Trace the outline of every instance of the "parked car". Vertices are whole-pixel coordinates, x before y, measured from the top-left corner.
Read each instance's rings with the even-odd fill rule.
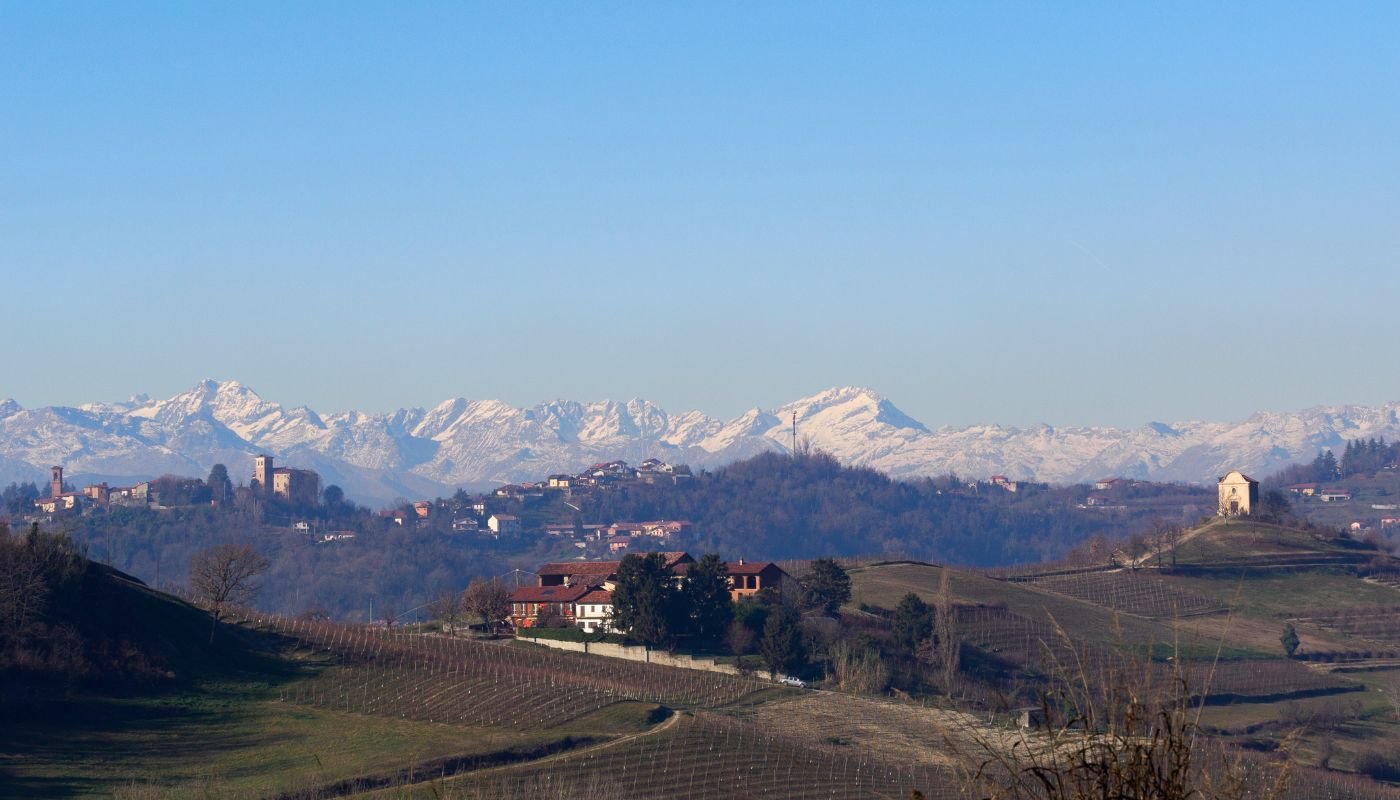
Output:
[[[806,689],[807,683],[802,679],[790,676],[786,676],[781,679],[781,683],[792,686]]]

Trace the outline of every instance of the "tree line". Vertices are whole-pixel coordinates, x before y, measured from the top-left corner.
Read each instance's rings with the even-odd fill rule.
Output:
[[[1276,486],[1285,486],[1300,483],[1323,483],[1360,475],[1370,475],[1387,468],[1400,464],[1400,441],[1387,443],[1384,437],[1376,438],[1347,440],[1340,460],[1331,449],[1322,451],[1310,462],[1287,467],[1272,476],[1266,483]]]
[[[794,456],[769,452],[699,476],[679,486],[631,485],[585,497],[580,516],[590,521],[682,519],[694,522],[695,538],[682,541],[685,548],[757,559],[800,559],[819,554],[837,557],[884,554],[979,566],[1032,562],[1061,557],[1086,537],[1113,532],[1121,524],[1105,514],[1086,514],[1075,507],[1084,499],[1084,487],[1053,488],[1031,483],[1015,494],[987,484],[969,484],[955,476],[898,481],[872,469],[843,466],[828,454],[813,452]]]

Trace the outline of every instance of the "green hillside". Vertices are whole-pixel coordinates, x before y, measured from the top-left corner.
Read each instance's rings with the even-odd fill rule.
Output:
[[[1192,694],[1206,703],[1201,721],[1211,730],[1255,748],[1274,749],[1294,730],[1304,732],[1298,752],[1303,762],[1347,771],[1370,751],[1400,752],[1400,617],[1399,562],[1357,542],[1330,534],[1250,521],[1213,520],[1176,537],[1165,551],[1133,565],[1051,568],[994,576],[947,570],[936,566],[907,563],[878,564],[853,570],[853,606],[890,609],[908,591],[932,603],[953,601],[964,663],[1009,662],[1015,681],[1049,680],[1067,665],[1110,663],[1126,654],[1154,654],[1152,671],[1177,670],[1192,684]],[[1295,630],[1300,643],[1293,658],[1286,657],[1281,639],[1285,625]],[[1009,681],[993,688],[1009,691]]]

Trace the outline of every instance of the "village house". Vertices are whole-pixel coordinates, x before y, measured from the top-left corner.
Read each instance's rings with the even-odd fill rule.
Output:
[[[643,523],[643,534],[649,536],[659,538],[663,538],[675,535],[689,533],[693,526],[690,521],[668,520]]]
[[[1314,483],[1299,483],[1287,486],[1286,490],[1301,496],[1312,496],[1317,492],[1318,484]]]
[[[990,483],[1003,489],[1009,492],[1017,492],[1019,488],[1018,483],[1003,475],[994,475],[989,478]]]
[[[631,544],[631,537],[624,535],[615,535],[609,537],[607,541],[609,552],[622,552],[628,549]]]
[[[546,481],[547,488],[555,490],[561,490],[570,489],[576,479],[573,476],[564,474],[549,475]]]
[[[785,571],[772,562],[747,562],[741,559],[736,562],[726,562],[726,569],[729,577],[731,599],[736,602],[745,597],[752,596],[765,589],[774,589],[780,591],[791,578]]]
[[[1099,491],[1106,491],[1114,488],[1123,482],[1123,479],[1114,477],[1102,478],[1095,482],[1094,488]]]
[[[607,537],[619,537],[640,536],[644,534],[647,526],[643,523],[625,522],[615,522],[606,528]]]
[[[1352,493],[1350,489],[1342,488],[1326,488],[1321,490],[1318,494],[1320,498],[1323,502],[1348,501],[1352,499]]]
[[[601,585],[615,576],[621,562],[614,560],[608,561],[590,561],[552,562],[542,565],[537,571],[540,586],[572,585],[580,583],[589,583],[596,586]],[[695,559],[685,552],[662,552],[666,568],[675,571],[677,567],[694,563]]]
[[[1259,483],[1236,469],[1218,480],[1218,515],[1223,516],[1246,516],[1254,513],[1259,504]]]
[[[575,603],[594,589],[587,584],[520,587],[512,591],[508,599],[511,605],[510,622],[517,628],[526,628],[547,625],[571,626],[574,622],[577,609]]]
[[[613,608],[611,591],[603,588],[594,588],[574,601],[574,616],[577,626],[587,632],[612,632],[611,617]]]
[[[487,525],[490,531],[498,536],[507,536],[516,535],[521,532],[521,522],[518,517],[508,514],[493,514],[487,521]]]
[[[539,586],[518,588],[510,594],[512,623],[519,627],[533,627],[550,622],[567,626],[576,626],[588,631],[609,630],[608,623],[612,610],[612,592],[616,587],[615,580],[621,561],[579,561],[575,562],[552,562],[540,566],[537,572]],[[737,601],[766,589],[781,590],[791,577],[773,562],[748,562],[740,560],[726,563],[731,599]],[[685,552],[662,552],[666,566],[680,582],[696,560]]]
[[[1098,494],[1092,494],[1086,497],[1085,505],[1091,507],[1105,506],[1109,503],[1109,499],[1107,496]]]
[[[151,500],[151,484],[149,481],[136,484],[131,487],[113,487],[108,490],[108,504],[120,506],[135,506],[148,505]]]

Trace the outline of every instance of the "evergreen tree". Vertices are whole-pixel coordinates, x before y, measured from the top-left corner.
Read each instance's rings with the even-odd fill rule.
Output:
[[[763,636],[760,646],[760,652],[772,678],[779,672],[788,672],[794,670],[803,663],[804,657],[800,628],[800,616],[796,610],[786,606],[780,606],[772,610],[765,623]]]
[[[848,601],[851,595],[850,578],[843,568],[834,560],[828,557],[814,560],[808,573],[801,581],[804,592],[804,607],[811,609],[819,609],[825,615],[834,615],[843,603]]]
[[[1318,481],[1326,481],[1333,480],[1341,476],[1341,472],[1337,460],[1331,449],[1327,449],[1320,458],[1320,461],[1317,478]]]
[[[232,497],[233,485],[229,477],[228,471],[225,465],[220,463],[213,466],[206,483],[212,499],[221,503],[225,502]]]
[[[688,613],[691,633],[699,640],[709,643],[717,642],[724,636],[733,617],[733,605],[730,594],[725,564],[714,554],[707,554],[689,568],[682,586],[683,604]]]
[[[1285,625],[1280,640],[1287,656],[1292,659],[1300,644],[1299,638],[1293,625],[1290,623]]]
[[[916,594],[910,591],[901,599],[895,610],[892,628],[893,640],[897,647],[905,653],[913,653],[920,643],[931,638],[933,634],[933,609]]]
[[[673,576],[661,554],[652,553],[644,555],[631,554],[624,557],[619,565],[613,597],[612,626],[617,630],[626,632],[647,645],[668,646],[673,642],[676,631],[676,617],[681,605]]]

